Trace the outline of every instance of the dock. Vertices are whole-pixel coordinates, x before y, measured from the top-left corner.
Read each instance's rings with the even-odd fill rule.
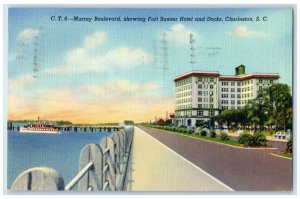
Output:
[[[114,132],[123,129],[123,127],[121,126],[103,126],[97,125],[99,126],[93,125],[54,125],[59,128],[59,131],[67,132],[69,131],[76,132],[80,131],[81,132]],[[14,131],[20,131],[20,126],[14,126],[12,122],[8,122],[7,125],[7,130]]]

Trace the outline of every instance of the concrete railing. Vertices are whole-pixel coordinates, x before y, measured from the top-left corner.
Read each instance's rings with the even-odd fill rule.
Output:
[[[120,131],[114,133],[109,137],[103,138],[99,144],[89,144],[83,147],[81,151],[80,158],[79,171],[73,179],[66,185],[60,174],[52,168],[44,167],[36,167],[23,171],[15,180],[11,189],[15,191],[68,191],[78,185],[78,191],[121,191],[123,190],[126,173],[129,160],[129,155],[133,138],[133,126],[128,126]]]

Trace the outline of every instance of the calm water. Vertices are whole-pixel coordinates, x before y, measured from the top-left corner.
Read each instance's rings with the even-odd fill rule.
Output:
[[[60,173],[64,180],[66,185],[77,173],[79,168],[79,158],[81,149],[87,144],[94,143],[99,144],[102,138],[110,135],[112,133],[104,132],[68,132],[60,134],[37,134],[13,132],[8,132],[8,149],[7,154],[8,158],[7,167],[8,175],[7,173],[8,187],[9,189],[13,182],[20,173],[25,170],[33,167],[42,166],[51,167]]]

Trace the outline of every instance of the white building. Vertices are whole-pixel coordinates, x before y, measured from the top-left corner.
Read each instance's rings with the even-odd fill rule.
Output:
[[[180,126],[194,126],[198,122],[208,121],[213,116],[219,115],[219,109],[239,109],[247,104],[249,100],[256,98],[258,91],[268,87],[274,83],[276,83],[279,78],[279,74],[269,74],[256,73],[245,75],[245,66],[241,65],[237,67],[235,76],[222,76],[217,72],[193,71],[179,76],[174,79],[175,85],[175,125]]]

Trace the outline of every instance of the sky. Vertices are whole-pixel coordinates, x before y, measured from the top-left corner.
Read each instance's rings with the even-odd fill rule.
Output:
[[[292,86],[293,26],[292,9],[268,8],[260,9],[256,8],[214,9],[203,8],[183,9],[153,9],[81,8],[9,8],[7,33],[8,37],[8,58],[7,62],[8,82],[8,119],[14,120],[29,119],[36,119],[38,115],[45,120],[66,120],[78,123],[96,123],[119,122],[126,120],[132,120],[136,122],[149,121],[160,117],[165,118],[167,113],[174,113],[174,78],[191,70],[206,71],[217,71],[224,75],[234,75],[234,68],[241,64],[246,65],[246,73],[278,73],[280,77],[279,82]],[[102,17],[120,17],[121,21],[65,21],[63,17],[74,18],[74,16],[87,18]],[[205,17],[206,21],[160,21],[160,17],[169,18],[191,17],[200,19]],[[225,21],[226,17],[251,17],[255,20],[251,22],[237,21]],[[145,18],[146,22],[138,21],[123,21],[124,17],[136,17]],[[190,33],[194,39],[194,55],[191,59]],[[224,18],[223,22],[207,21],[208,17],[215,18]],[[148,21],[148,17],[154,18],[158,17],[158,21]],[[265,16],[268,21],[262,21]],[[254,21],[259,17],[261,21]],[[58,21],[60,15],[62,20]]]

